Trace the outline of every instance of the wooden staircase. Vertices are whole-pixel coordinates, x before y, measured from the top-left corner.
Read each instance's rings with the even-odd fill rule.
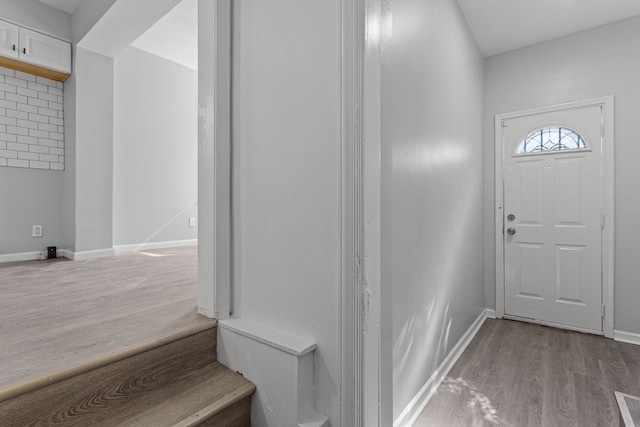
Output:
[[[38,426],[156,426],[186,426],[250,427],[250,400],[256,387],[240,375],[231,371],[216,360],[216,321],[212,320],[196,327],[156,340],[131,347],[119,352],[14,386],[0,390],[0,426],[7,427]]]

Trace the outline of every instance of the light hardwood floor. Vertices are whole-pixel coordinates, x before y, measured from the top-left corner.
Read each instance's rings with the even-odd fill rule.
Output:
[[[0,264],[0,389],[61,369],[124,349],[133,344],[159,338],[209,320],[197,314],[197,247],[185,247],[125,254],[112,257],[81,261],[58,260]]]
[[[619,426],[619,414],[613,391],[619,391],[633,395],[640,396],[640,346],[617,342],[602,337],[507,320],[488,319],[447,376],[415,423],[415,427],[435,426],[440,427],[511,426],[516,427],[539,426],[571,426],[576,427]]]

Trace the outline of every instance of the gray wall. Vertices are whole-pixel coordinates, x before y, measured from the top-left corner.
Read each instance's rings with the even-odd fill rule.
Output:
[[[75,59],[75,133],[74,150],[72,154],[75,158],[75,207],[65,207],[75,209],[75,252],[108,249],[112,248],[113,180],[113,59],[85,49],[77,47]]]
[[[483,59],[455,0],[388,0],[385,5],[386,16],[382,27],[386,29],[382,52],[382,183],[382,287],[391,287],[392,301],[382,302],[392,305],[393,420],[398,417],[484,308],[483,266],[483,155],[482,132]]]
[[[494,206],[494,114],[610,95],[615,95],[615,319],[614,329],[629,332],[640,333],[640,311],[636,308],[640,298],[640,264],[637,259],[637,243],[640,239],[640,229],[636,223],[640,215],[640,201],[636,184],[640,181],[640,169],[637,164],[640,154],[640,145],[637,140],[640,129],[638,98],[640,93],[640,17],[628,20],[486,59],[485,103],[484,107],[485,173],[486,295],[488,306],[495,307]]]
[[[0,167],[0,198],[3,202],[0,211],[0,254],[9,254],[42,250],[48,245],[64,246],[62,232],[62,196],[63,176],[62,172],[29,170],[17,168]],[[71,16],[34,0],[0,0],[0,18],[67,40],[71,39]],[[44,238],[31,238],[31,225],[40,224],[44,226]]]
[[[340,0],[307,1],[287,0],[239,1],[233,3],[232,85],[233,97],[233,176],[232,180],[233,268],[233,314],[318,342],[314,364],[317,411],[330,417],[331,425],[339,426],[340,312],[340,153],[341,149],[340,94]],[[254,422],[262,426],[263,419]]]
[[[0,167],[0,255],[39,251],[44,250],[48,246],[62,246],[61,222],[62,218],[62,172],[17,168]],[[43,225],[43,238],[32,238],[32,225]]]
[[[114,218],[114,245],[119,245],[192,239],[197,238],[197,228],[188,228],[188,218],[197,215],[197,189],[198,135],[197,110],[198,90],[197,71],[140,50],[131,47],[115,58],[114,119]]]

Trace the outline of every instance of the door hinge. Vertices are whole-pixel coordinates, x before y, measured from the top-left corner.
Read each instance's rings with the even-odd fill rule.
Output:
[[[604,318],[605,316],[605,306],[603,303],[601,306],[601,317]]]
[[[603,213],[601,216],[601,228],[604,229],[605,227],[605,217]]]

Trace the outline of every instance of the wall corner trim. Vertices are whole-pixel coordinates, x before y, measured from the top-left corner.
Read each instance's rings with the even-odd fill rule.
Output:
[[[636,345],[640,345],[640,334],[622,331],[614,330],[613,337],[615,341],[623,342]]]
[[[249,320],[238,318],[233,319],[224,319],[218,321],[218,328],[225,329],[280,350],[298,357],[300,357],[315,350],[318,347],[316,343],[296,336],[283,331],[271,328]]]
[[[495,318],[495,310],[489,309],[484,309],[480,315],[474,321],[440,365],[436,369],[429,379],[410,402],[394,422],[392,427],[408,427],[412,425],[423,410],[436,391],[442,381],[461,356],[487,318]]]

